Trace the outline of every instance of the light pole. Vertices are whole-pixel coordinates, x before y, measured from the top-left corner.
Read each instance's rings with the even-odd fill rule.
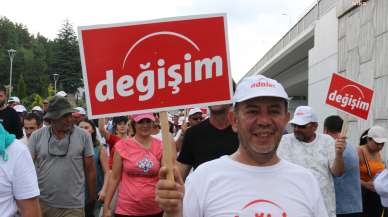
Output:
[[[57,92],[57,82],[59,78],[59,74],[55,73],[53,75],[54,83],[54,87],[55,95]]]
[[[10,76],[9,91],[9,97],[13,96],[11,95],[12,93],[12,73],[13,61],[16,51],[15,49],[8,49],[8,51],[7,49],[10,60]]]
[[[283,16],[287,16],[289,19],[289,27],[291,27],[291,17],[286,13],[282,13]]]

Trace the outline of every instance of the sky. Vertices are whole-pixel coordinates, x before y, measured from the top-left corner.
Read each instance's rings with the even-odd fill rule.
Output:
[[[54,39],[65,19],[69,20],[74,26],[75,30],[79,26],[143,21],[147,20],[174,17],[218,13],[227,13],[227,18],[231,72],[234,80],[239,81],[260,59],[307,11],[318,0],[143,0],[139,1],[129,0],[61,0],[2,0],[0,8],[0,16],[4,16],[14,22],[25,24],[31,34],[40,34],[50,39]]]

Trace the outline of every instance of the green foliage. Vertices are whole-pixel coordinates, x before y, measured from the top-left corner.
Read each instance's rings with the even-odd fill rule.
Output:
[[[16,92],[17,93],[16,95],[20,97],[18,98],[25,98],[27,96],[26,91],[26,85],[24,79],[23,74],[21,74],[18,80]]]
[[[49,97],[53,97],[55,94],[55,89],[53,85],[51,84],[49,84],[47,88],[48,96]]]
[[[70,94],[74,93],[79,86],[82,86],[81,80],[82,76],[77,37],[71,24],[68,20],[65,21],[57,36],[54,40],[50,40],[39,34],[35,36],[30,34],[25,26],[21,24],[15,23],[4,17],[0,17],[0,85],[7,85],[9,82],[10,61],[7,50],[11,48],[17,50],[13,60],[13,73],[12,83],[14,94],[25,100],[27,106],[32,105],[36,100],[33,96],[37,95],[41,98],[46,98],[54,95],[54,82],[52,74],[56,73],[60,74],[57,91],[63,90]]]

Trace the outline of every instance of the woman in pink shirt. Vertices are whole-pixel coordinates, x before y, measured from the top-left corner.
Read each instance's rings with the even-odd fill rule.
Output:
[[[125,216],[130,217],[162,217],[162,211],[155,201],[155,187],[158,180],[158,173],[161,165],[162,151],[162,145],[161,141],[151,136],[152,128],[152,124],[155,119],[152,113],[146,113],[132,116],[135,135],[131,138],[123,139],[116,143],[115,147],[116,151],[114,155],[112,172],[110,177],[108,189],[104,206],[104,217],[109,217],[111,212],[109,206],[116,188],[118,187],[118,194],[115,211],[114,212],[117,217]]]

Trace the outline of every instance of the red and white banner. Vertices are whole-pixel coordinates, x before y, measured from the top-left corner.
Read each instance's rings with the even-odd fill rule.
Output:
[[[157,20],[145,22],[79,27],[80,49],[88,112],[89,118],[96,118],[129,114],[173,110],[181,108],[205,106],[230,103],[232,95],[232,81],[230,71],[227,41],[226,14],[214,15]]]
[[[328,92],[326,100],[326,104],[330,105],[336,108],[361,118],[367,120],[371,105],[374,91],[373,90],[358,83],[348,79],[336,73],[333,73],[332,78]]]

